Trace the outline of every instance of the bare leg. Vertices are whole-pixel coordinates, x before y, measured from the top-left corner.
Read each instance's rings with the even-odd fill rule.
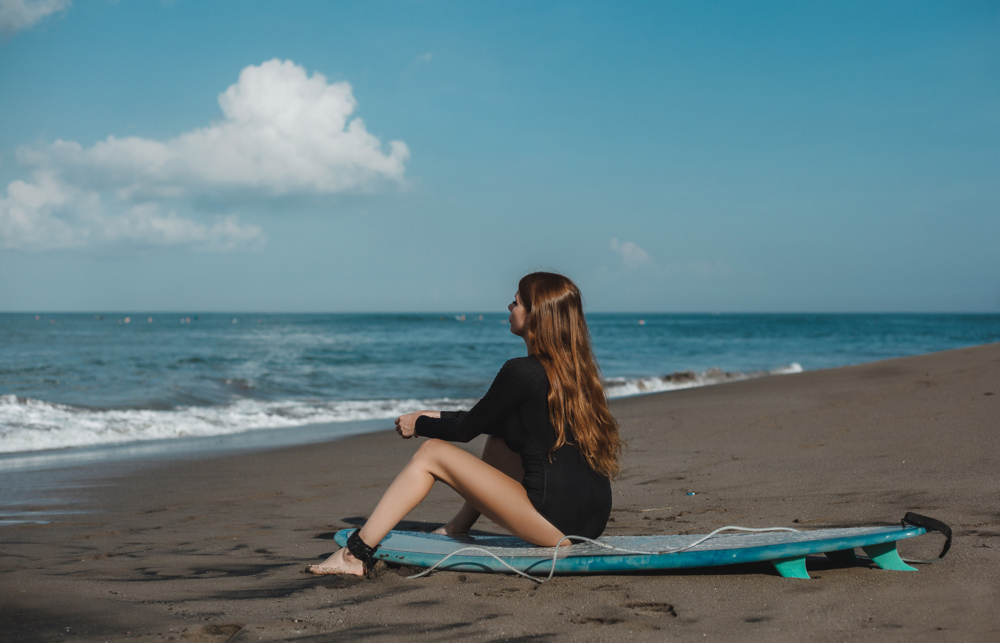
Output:
[[[444,441],[432,439],[424,443],[390,486],[361,530],[360,537],[366,543],[373,546],[379,543],[391,529],[425,498],[435,481],[440,480],[454,489],[478,511],[519,538],[540,546],[554,546],[564,535],[536,511],[520,483],[476,457]],[[311,566],[307,569],[315,574],[334,573],[362,574],[364,570],[362,563],[343,548],[321,564]]]
[[[510,450],[502,439],[492,436],[488,436],[482,452],[481,460],[497,469],[519,483],[523,480],[524,472],[519,455]],[[472,504],[466,501],[456,515],[445,525],[432,532],[436,534],[449,535],[466,535],[481,514]]]

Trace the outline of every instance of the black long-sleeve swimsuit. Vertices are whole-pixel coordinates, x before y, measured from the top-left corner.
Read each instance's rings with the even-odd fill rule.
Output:
[[[549,385],[545,369],[537,359],[531,355],[506,362],[486,394],[469,412],[443,412],[440,419],[422,416],[416,420],[416,432],[419,436],[457,442],[468,442],[482,433],[502,438],[509,449],[520,456],[524,472],[523,485],[531,502],[540,513],[565,535],[575,535],[596,539],[605,529],[611,510],[612,496],[609,478],[597,473],[590,467],[572,442],[572,432],[567,428],[567,443],[552,453],[550,461],[549,451],[556,441],[556,434],[550,421],[547,398]]]

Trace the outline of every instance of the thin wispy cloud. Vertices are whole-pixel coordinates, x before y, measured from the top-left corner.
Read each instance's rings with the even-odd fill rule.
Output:
[[[409,151],[403,141],[391,141],[386,152],[380,140],[368,132],[362,119],[352,116],[357,105],[349,82],[330,82],[320,73],[309,75],[300,65],[277,59],[243,69],[237,82],[218,96],[223,119],[164,141],[136,137],[118,138],[112,135],[90,147],[66,140],[18,148],[18,162],[32,172],[31,181],[13,181],[0,201],[0,248],[51,248],[86,245],[103,240],[140,240],[169,245],[189,244],[225,249],[262,238],[258,226],[241,226],[232,215],[209,226],[168,211],[204,197],[218,204],[245,201],[249,195],[257,199],[372,192],[387,184],[401,184]]]
[[[612,251],[617,254],[625,267],[630,268],[638,268],[652,263],[650,256],[643,248],[630,241],[621,242],[618,238],[614,237],[610,239],[609,246]]]
[[[429,63],[433,58],[433,54],[430,52],[425,52],[417,57],[414,62],[423,63]]]
[[[676,262],[660,263],[654,262],[650,255],[645,249],[630,241],[622,241],[614,237],[609,240],[609,249],[617,255],[621,265],[627,269],[633,270],[641,268],[647,269],[643,273],[648,277],[657,277],[667,279],[674,277],[681,277],[705,279],[731,276],[734,272],[729,265],[720,261],[695,261],[682,263]]]
[[[29,28],[50,15],[67,10],[71,5],[70,0],[0,0],[0,35],[8,37],[19,31]]]

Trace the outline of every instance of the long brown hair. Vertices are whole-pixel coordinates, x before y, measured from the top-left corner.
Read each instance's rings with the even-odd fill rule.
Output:
[[[624,444],[619,435],[619,426],[610,412],[599,368],[593,355],[589,333],[584,316],[580,291],[572,281],[563,275],[545,272],[527,274],[519,281],[518,291],[527,311],[525,339],[529,350],[544,366],[549,382],[548,403],[550,420],[558,437],[549,454],[567,443],[567,425],[571,428],[572,438],[583,457],[594,471],[609,478],[615,477],[621,469],[621,455]]]

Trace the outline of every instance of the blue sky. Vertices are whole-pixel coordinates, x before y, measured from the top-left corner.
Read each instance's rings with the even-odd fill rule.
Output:
[[[521,274],[534,269],[557,269],[577,280],[592,311],[1000,311],[1000,5],[994,2],[894,3],[506,2],[141,2],[0,0],[0,311],[503,311]]]

